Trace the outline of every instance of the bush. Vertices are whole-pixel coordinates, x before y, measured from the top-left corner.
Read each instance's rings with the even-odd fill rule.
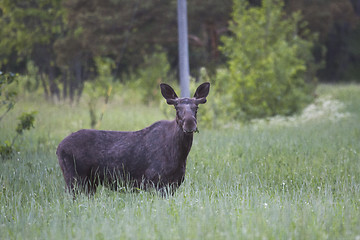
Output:
[[[91,128],[100,128],[101,122],[106,110],[106,107],[110,99],[113,88],[114,83],[113,82],[112,72],[115,67],[114,61],[108,58],[104,58],[96,57],[95,61],[97,72],[97,77],[92,81],[85,82],[84,90],[87,94],[89,98],[88,103],[90,120],[90,124]],[[99,100],[99,99],[103,99],[104,103],[101,109],[101,112],[99,113],[99,109],[97,105]]]
[[[169,82],[167,78],[170,70],[170,65],[167,58],[167,53],[158,48],[156,52],[151,55],[146,55],[144,58],[144,62],[139,67],[137,72],[138,76],[134,87],[140,91],[141,93],[142,102],[145,103],[157,102],[161,99],[161,95],[159,85],[162,82]]]
[[[229,28],[232,34],[222,38],[223,45],[220,50],[228,57],[228,70],[218,71],[215,83],[215,89],[226,102],[221,106],[237,119],[246,120],[277,115],[290,115],[299,111],[313,99],[313,93],[316,80],[308,71],[317,71],[313,66],[313,59],[311,51],[313,46],[313,42],[300,37],[298,33],[301,29],[305,35],[304,25],[301,21],[300,13],[296,13],[290,16],[286,16],[283,10],[283,2],[279,0],[262,0],[262,7],[250,7],[246,0],[234,0],[233,15],[233,20],[230,24]]]
[[[18,75],[10,73],[11,74],[0,72],[0,122],[4,118],[6,114],[12,110],[17,100],[16,97],[18,93],[17,91],[18,85]],[[5,159],[10,158],[12,154],[16,151],[15,142],[18,137],[22,135],[24,131],[34,128],[35,116],[37,112],[33,111],[34,112],[25,113],[23,112],[21,116],[18,117],[19,122],[16,128],[16,134],[13,138],[12,141],[6,140],[2,143],[0,141],[0,158]]]
[[[0,71],[0,122],[6,114],[13,109],[14,106],[16,102],[16,98],[18,94],[17,90],[18,84],[18,78],[17,80],[18,75],[11,73],[4,73]]]

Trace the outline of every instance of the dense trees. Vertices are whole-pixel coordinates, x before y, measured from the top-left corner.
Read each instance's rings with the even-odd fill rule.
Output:
[[[177,41],[176,0],[167,1],[163,0],[142,1],[114,0],[31,0],[27,1],[13,0],[0,0],[0,69],[4,72],[26,72],[27,62],[32,61],[38,71],[38,83],[42,85],[46,97],[68,97],[73,100],[81,94],[85,80],[93,78],[98,74],[94,58],[111,58],[115,64],[112,74],[114,79],[127,80],[121,77],[124,73],[133,71],[143,64],[145,58],[156,52],[159,45],[166,54],[172,69],[176,71],[177,61]],[[360,28],[359,24],[360,0],[285,0],[284,8],[289,16],[295,11],[300,11],[310,30],[319,33],[319,41],[313,52],[316,60],[321,62],[324,45],[327,49],[325,56],[326,63],[324,69],[319,72],[319,76],[325,80],[359,79],[360,72],[357,67],[360,60]],[[194,0],[188,2],[190,58],[191,75],[197,76],[199,67],[206,66],[211,74],[215,73],[216,68],[224,64],[226,60],[225,56],[219,51],[220,37],[229,34],[228,26],[231,16],[233,0],[218,1],[214,0],[206,1]],[[261,6],[261,0],[248,0],[251,6]]]
[[[1,1],[0,36],[0,66],[5,71],[20,71],[26,61],[32,60],[39,69],[39,74],[45,93],[45,97],[52,95],[59,95],[59,90],[55,82],[56,72],[56,55],[53,46],[55,42],[60,35],[62,30],[62,13],[60,0],[34,0],[30,1],[8,0]],[[45,72],[47,76],[45,81],[44,76]]]
[[[307,0],[296,1],[292,0],[286,0],[286,7],[288,12],[301,11],[304,18],[309,24],[308,26],[311,31],[319,33],[320,44],[326,47],[325,62],[325,67],[319,73],[320,79],[327,81],[335,81],[344,80],[359,81],[360,73],[359,69],[360,59],[359,49],[360,45],[360,27],[359,23],[360,17],[360,0],[317,0],[313,1]]]

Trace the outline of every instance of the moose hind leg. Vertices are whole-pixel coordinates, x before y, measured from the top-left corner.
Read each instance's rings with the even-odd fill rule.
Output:
[[[64,174],[64,178],[68,192],[74,195],[77,193],[79,187],[77,183],[78,183],[78,180],[74,174],[70,173],[65,173],[64,171],[63,176]]]
[[[75,165],[73,160],[69,160],[72,158],[68,158],[65,156],[59,156],[59,163],[63,173],[64,178],[67,188],[67,189],[74,197],[78,192],[79,188],[81,187],[79,183],[80,181],[79,177],[76,172],[75,169]]]

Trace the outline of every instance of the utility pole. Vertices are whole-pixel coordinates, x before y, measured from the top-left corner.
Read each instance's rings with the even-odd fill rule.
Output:
[[[189,72],[189,64],[188,41],[188,37],[187,14],[187,5],[186,0],[178,0],[177,12],[178,16],[178,31],[179,53],[179,69],[180,81],[181,93],[181,97],[190,97],[189,82],[190,73]]]

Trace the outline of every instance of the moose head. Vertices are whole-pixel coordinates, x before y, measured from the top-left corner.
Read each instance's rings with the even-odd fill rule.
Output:
[[[176,121],[178,125],[182,130],[185,134],[191,134],[197,131],[197,115],[198,105],[206,103],[206,98],[209,93],[210,87],[210,83],[206,82],[198,87],[195,93],[193,98],[179,98],[171,86],[163,83],[160,85],[161,89],[161,93],[166,100],[168,105],[174,105],[176,112]]]

